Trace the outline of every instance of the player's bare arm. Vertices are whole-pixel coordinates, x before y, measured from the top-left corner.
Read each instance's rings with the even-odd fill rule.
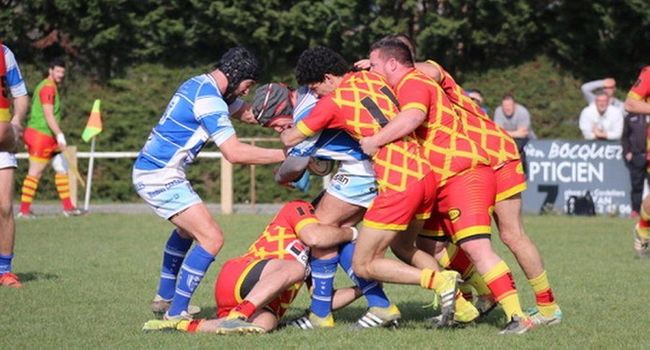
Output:
[[[641,114],[650,114],[650,103],[640,100],[629,97],[627,97],[625,101],[624,106],[625,110],[630,113]]]
[[[26,94],[22,96],[16,97],[13,99],[14,112],[11,123],[13,126],[17,134],[21,134],[23,129],[24,120],[29,106],[29,98]]]
[[[287,147],[291,147],[296,145],[307,138],[307,135],[305,135],[297,128],[290,128],[284,130],[280,135],[281,140],[283,144]]]
[[[419,126],[423,123],[426,118],[426,113],[420,109],[410,108],[401,112],[392,120],[387,124],[376,134],[370,137],[363,138],[359,142],[363,151],[370,156],[374,155],[380,147],[403,137],[411,133]]]
[[[238,138],[234,135],[219,146],[219,147],[226,160],[234,164],[269,164],[281,162],[285,159],[284,151],[279,149],[271,149],[254,146],[240,142]]]
[[[310,157],[288,157],[281,165],[278,169],[275,175],[275,181],[280,184],[286,184],[290,182],[294,181],[300,178],[309,164]]]
[[[437,82],[440,83],[442,79],[442,76],[440,70],[434,65],[430,63],[426,62],[416,62],[415,64],[415,68],[419,71],[423,73],[431,78]]]

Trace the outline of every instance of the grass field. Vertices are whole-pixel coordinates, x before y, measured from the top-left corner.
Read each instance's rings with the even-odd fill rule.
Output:
[[[142,333],[140,327],[150,316],[149,303],[155,292],[161,254],[170,226],[153,215],[92,215],[78,218],[45,217],[30,221],[19,221],[14,269],[24,282],[24,287],[19,290],[0,288],[0,349],[84,348],[211,348],[230,349],[269,348],[452,348],[638,348],[650,348],[649,320],[650,260],[634,260],[630,234],[632,220],[614,218],[526,217],[527,229],[542,251],[552,284],[565,316],[562,324],[535,330],[523,336],[497,336],[500,318],[494,316],[485,323],[470,328],[455,330],[429,330],[425,320],[431,311],[420,307],[430,301],[430,294],[420,288],[389,285],[386,291],[401,309],[405,321],[401,330],[374,330],[352,333],[347,326],[363,313],[366,304],[362,299],[336,314],[337,326],[334,330],[305,332],[296,330],[282,330],[268,335],[220,337],[208,334]],[[223,261],[244,251],[264,226],[269,216],[239,216],[217,217],[226,232],[226,245],[198,290],[193,302],[203,308],[202,315],[209,318],[214,312],[212,289],[216,274]],[[499,242],[495,244],[512,268],[525,306],[533,305],[532,292],[512,257]],[[297,316],[308,304],[303,292],[288,315]],[[349,285],[346,275],[339,273],[337,285]]]

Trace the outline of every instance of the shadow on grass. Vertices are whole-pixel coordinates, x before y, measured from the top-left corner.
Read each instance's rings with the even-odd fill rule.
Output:
[[[30,282],[40,280],[52,280],[57,279],[61,276],[54,274],[49,273],[33,272],[27,272],[23,273],[17,273],[17,275],[22,283]]]
[[[425,308],[423,304],[414,302],[402,302],[397,304],[402,316],[401,328],[421,328],[420,323],[424,323],[429,324],[428,319],[437,314],[439,312],[429,307]],[[366,307],[356,306],[348,306],[348,307],[335,311],[334,316],[338,323],[355,323],[366,311]],[[503,327],[506,322],[505,315],[499,306],[486,315],[479,318],[477,322],[481,324],[487,324],[499,328]],[[297,307],[290,307],[282,321],[286,321],[300,317],[304,314],[305,310]],[[201,312],[196,316],[199,318],[216,318],[216,307],[212,306],[202,307]]]

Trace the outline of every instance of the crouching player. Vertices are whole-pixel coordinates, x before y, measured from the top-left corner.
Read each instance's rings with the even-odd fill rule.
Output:
[[[321,236],[352,237],[356,229],[348,227],[342,228],[321,224],[315,216],[313,206],[307,202],[298,200],[286,203],[244,255],[228,260],[223,266],[215,284],[215,299],[217,307],[217,319],[177,320],[152,320],[145,323],[143,330],[147,331],[175,329],[186,332],[207,332],[220,334],[243,333],[264,333],[276,329],[279,321],[295,298],[308,272],[307,265],[309,250],[300,240],[301,235],[316,232]],[[338,294],[340,300],[335,304],[344,305],[356,298],[356,291],[347,289]]]

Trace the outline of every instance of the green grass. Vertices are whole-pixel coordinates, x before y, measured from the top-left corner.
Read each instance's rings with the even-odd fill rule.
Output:
[[[346,328],[365,310],[364,301],[359,301],[336,314],[337,326],[334,330],[304,332],[293,330],[283,330],[268,335],[220,337],[208,334],[145,334],[140,331],[142,325],[151,315],[148,308],[156,288],[161,252],[171,226],[152,215],[94,215],[78,218],[45,217],[30,221],[18,221],[15,270],[24,282],[24,288],[17,290],[0,288],[0,345],[1,349],[44,348],[196,348],[245,349],[256,347],[269,348],[422,348],[579,348],[647,348],[650,344],[648,321],[650,310],[648,300],[650,261],[633,259],[630,232],[632,220],[612,218],[526,217],[527,229],[542,251],[550,279],[565,316],[562,324],[535,330],[523,336],[497,336],[501,320],[495,316],[487,323],[461,330],[427,330],[425,319],[430,311],[420,307],[430,301],[430,294],[420,288],[390,285],[386,287],[388,294],[402,311],[404,322],[401,331],[375,330],[353,333]],[[217,218],[226,233],[226,245],[198,290],[193,302],[203,308],[202,315],[208,317],[215,311],[212,290],[215,276],[224,260],[242,253],[263,228],[269,216],[239,216]],[[532,292],[512,257],[499,242],[495,244],[515,273],[524,306],[533,306]],[[303,292],[289,313],[289,317],[297,315],[308,305]],[[339,273],[337,285],[348,285],[347,277]]]

